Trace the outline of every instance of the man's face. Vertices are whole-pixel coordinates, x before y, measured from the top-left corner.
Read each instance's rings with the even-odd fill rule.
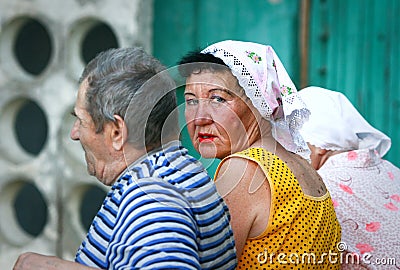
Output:
[[[109,149],[111,142],[107,138],[106,127],[101,133],[96,133],[96,129],[92,118],[87,111],[85,105],[87,84],[86,79],[79,87],[77,98],[73,112],[73,114],[76,118],[70,133],[71,140],[79,140],[85,153],[85,158],[87,165],[87,170],[89,174],[97,178],[106,185],[110,185],[113,180],[114,176],[109,177],[107,168],[109,169],[113,156]]]

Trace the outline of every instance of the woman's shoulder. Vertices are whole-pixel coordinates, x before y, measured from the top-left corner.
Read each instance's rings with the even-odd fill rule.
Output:
[[[216,174],[217,175],[221,176],[223,174],[237,175],[242,174],[248,172],[254,171],[258,166],[256,162],[252,162],[251,158],[248,158],[248,156],[244,154],[240,153],[236,153],[234,154],[229,156],[222,160],[218,167]]]
[[[253,171],[261,166],[263,169],[268,171],[268,169],[271,165],[274,159],[278,157],[274,155],[274,154],[260,147],[252,147],[236,153],[230,155],[224,158],[219,165],[216,172],[224,172],[229,169],[230,172],[234,172]]]
[[[215,176],[215,183],[220,194],[225,198],[229,194],[231,198],[240,198],[240,200],[251,201],[250,198],[254,199],[254,195],[257,190],[266,183],[265,181],[267,177],[263,168],[256,162],[250,159],[235,154],[223,160],[220,164]]]
[[[244,150],[233,154],[228,157],[247,157],[255,159],[271,158],[275,157],[275,154],[261,147],[251,147]]]
[[[252,162],[263,168],[263,169],[268,171],[268,170],[272,164],[275,159],[279,159],[276,155],[269,151],[263,148],[259,147],[253,147],[244,150],[240,152],[235,153],[224,159],[227,160],[233,160],[233,163],[238,163],[238,165],[241,163],[245,164],[246,163],[242,161],[247,159],[247,163]]]

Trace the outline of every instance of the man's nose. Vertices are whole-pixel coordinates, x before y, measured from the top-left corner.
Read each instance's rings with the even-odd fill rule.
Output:
[[[79,140],[79,130],[78,126],[79,124],[77,119],[76,119],[71,129],[70,134],[70,138],[73,140]]]

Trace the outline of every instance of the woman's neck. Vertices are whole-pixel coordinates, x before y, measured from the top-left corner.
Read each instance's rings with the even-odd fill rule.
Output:
[[[264,137],[260,138],[250,145],[250,147],[259,147],[264,149],[272,153],[276,153],[277,149],[278,149],[281,147],[279,143],[271,136],[267,136],[269,137]]]

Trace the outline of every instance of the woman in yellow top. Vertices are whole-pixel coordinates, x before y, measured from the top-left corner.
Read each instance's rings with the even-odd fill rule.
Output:
[[[215,158],[222,159],[215,176],[216,186],[229,207],[238,258],[238,269],[338,269],[341,258],[340,249],[340,227],[336,217],[330,196],[321,178],[309,163],[309,149],[297,131],[308,117],[309,112],[297,94],[295,87],[275,53],[271,47],[254,43],[228,40],[213,44],[200,52],[189,53],[180,61],[179,72],[186,78],[185,95],[186,104],[185,113],[188,131],[195,149],[205,158]]]

